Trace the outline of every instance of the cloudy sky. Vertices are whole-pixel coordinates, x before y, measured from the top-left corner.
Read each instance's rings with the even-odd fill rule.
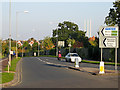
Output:
[[[108,2],[94,2],[94,0],[93,0],[90,2],[82,2],[78,2],[77,0],[73,2],[54,2],[49,2],[46,0],[46,2],[41,2],[35,1],[25,0],[28,2],[12,2],[11,4],[12,20],[12,26],[11,31],[13,40],[14,39],[16,39],[16,12],[20,12],[18,14],[18,39],[21,40],[26,40],[32,37],[33,37],[38,40],[39,39],[44,39],[45,36],[52,36],[52,30],[56,28],[59,22],[68,21],[74,22],[75,23],[79,26],[79,30],[84,30],[84,21],[89,20],[91,19],[92,25],[92,36],[98,36],[97,33],[99,31],[99,27],[102,25],[104,25],[104,20],[107,15],[108,15],[110,7],[111,8],[113,4],[113,2],[111,2],[115,0],[111,0]],[[3,40],[8,38],[9,36],[9,2],[5,1],[7,2],[2,2],[2,38]],[[29,11],[29,13],[24,13],[25,10]]]

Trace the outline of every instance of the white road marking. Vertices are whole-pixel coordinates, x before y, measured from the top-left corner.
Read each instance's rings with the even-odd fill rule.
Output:
[[[39,58],[36,58],[39,60],[47,64],[50,64],[62,66],[66,66],[68,65],[57,64],[45,61],[44,61]]]

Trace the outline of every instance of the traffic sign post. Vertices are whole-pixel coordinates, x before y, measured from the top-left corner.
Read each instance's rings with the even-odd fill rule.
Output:
[[[68,44],[69,48],[69,54],[70,52],[71,42]]]
[[[115,48],[115,69],[117,72],[117,48],[119,48],[119,30],[118,26],[101,26],[99,30],[99,48],[101,48],[101,62],[102,60],[102,48]]]

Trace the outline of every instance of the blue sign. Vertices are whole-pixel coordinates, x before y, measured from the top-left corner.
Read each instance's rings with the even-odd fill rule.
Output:
[[[105,30],[116,30],[116,28],[115,28],[107,27],[109,28],[105,28]]]

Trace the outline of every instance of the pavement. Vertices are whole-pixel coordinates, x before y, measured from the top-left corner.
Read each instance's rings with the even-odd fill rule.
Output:
[[[68,67],[69,69],[76,70],[81,72],[85,72],[90,74],[93,75],[103,75],[101,76],[108,75],[120,75],[120,72],[119,71],[111,70],[105,70],[103,74],[101,74],[99,73],[99,69],[98,68],[94,68],[80,67],[79,68],[73,67]]]
[[[88,67],[90,68],[86,67],[81,67],[77,68],[72,66],[65,65],[52,63],[48,62],[44,62],[50,65],[54,65],[58,67],[67,67],[69,69],[77,71],[82,72],[88,73],[92,75],[97,75],[102,76],[107,75],[111,76],[112,75],[120,75],[120,72],[117,71],[116,73],[115,70],[105,70],[105,73],[103,74],[99,74],[99,68],[92,68]],[[11,82],[6,83],[2,84],[0,84],[0,87],[4,88],[12,86],[14,86],[19,83],[21,82],[22,78],[22,59],[18,62],[17,66],[14,78]]]
[[[8,63],[8,58],[3,58],[5,59],[1,59],[0,62],[0,74],[7,65]]]

